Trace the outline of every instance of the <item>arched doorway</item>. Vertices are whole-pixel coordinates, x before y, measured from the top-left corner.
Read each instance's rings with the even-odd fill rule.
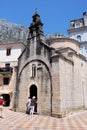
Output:
[[[37,89],[36,85],[31,85],[30,90],[30,97],[32,98],[34,95],[37,99]]]
[[[3,96],[3,98],[5,101],[5,106],[9,106],[10,104],[10,95],[8,94],[3,94],[0,96]]]
[[[36,98],[36,102],[37,102],[37,89],[36,85],[31,85],[29,92],[30,92],[30,97],[32,98],[34,95]],[[36,113],[37,111],[37,103],[36,103],[35,110]]]

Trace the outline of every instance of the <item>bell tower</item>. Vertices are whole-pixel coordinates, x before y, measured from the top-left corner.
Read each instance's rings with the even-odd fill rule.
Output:
[[[31,38],[38,37],[40,41],[41,37],[42,39],[43,33],[42,28],[43,24],[40,19],[40,17],[38,13],[36,11],[32,17],[33,19],[32,18],[32,23],[30,24],[29,31],[29,38],[28,36],[29,40]]]
[[[34,55],[40,55],[41,53],[41,43],[43,39],[44,35],[42,30],[43,24],[40,19],[40,17],[38,13],[36,11],[32,17],[32,23],[30,25],[29,30],[28,41],[28,45],[27,45],[29,49],[29,54],[30,52],[29,56]]]
[[[27,50],[28,53],[27,54],[28,56],[39,55],[41,54],[41,43],[43,39],[44,35],[42,30],[43,24],[40,19],[40,17],[38,13],[36,11],[32,17],[32,23],[30,25],[29,30],[28,41],[27,45],[28,49],[27,48],[28,52]]]

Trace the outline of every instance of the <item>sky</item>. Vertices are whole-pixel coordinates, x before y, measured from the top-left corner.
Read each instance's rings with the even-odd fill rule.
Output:
[[[32,22],[32,17],[36,10],[38,14],[39,14],[42,21],[44,25],[43,24],[43,28],[44,34],[48,34],[57,33],[65,35],[68,35],[67,30],[69,29],[70,25],[70,21],[76,19],[82,18],[83,16],[83,12],[87,12],[87,0],[0,0],[0,19],[4,19],[10,22],[15,23],[19,25],[25,26],[27,28],[29,27],[31,22]]]

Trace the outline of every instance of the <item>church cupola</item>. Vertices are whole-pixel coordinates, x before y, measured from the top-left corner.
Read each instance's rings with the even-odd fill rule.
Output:
[[[29,38],[37,37],[41,38],[43,35],[43,33],[42,28],[43,24],[40,19],[40,17],[36,11],[32,17],[33,19],[31,25],[30,23],[29,32]]]

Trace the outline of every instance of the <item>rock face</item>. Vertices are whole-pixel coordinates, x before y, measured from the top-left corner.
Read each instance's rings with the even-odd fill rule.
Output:
[[[28,34],[28,29],[23,26],[18,25],[13,23],[11,23],[5,20],[0,20],[0,43],[3,44],[1,43],[5,44],[4,43],[19,42],[23,42],[25,45],[27,40]]]

